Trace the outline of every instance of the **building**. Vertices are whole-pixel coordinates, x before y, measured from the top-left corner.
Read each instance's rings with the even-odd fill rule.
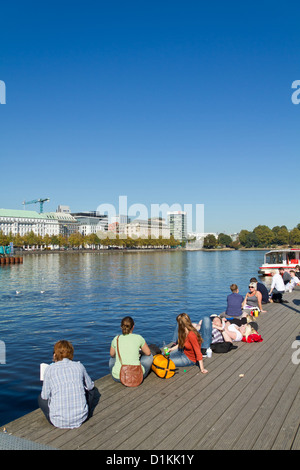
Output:
[[[187,212],[183,211],[172,211],[174,212],[169,212],[167,213],[168,219],[168,224],[170,232],[171,235],[177,240],[186,240],[187,238]]]
[[[75,218],[78,225],[78,231],[83,235],[97,234],[97,232],[102,231],[108,231],[108,215],[103,215],[96,211],[86,212],[72,213],[72,217]]]
[[[123,238],[127,236],[127,226],[130,222],[130,218],[126,215],[119,215],[115,216],[112,216],[111,219],[108,230],[116,234],[118,233]]]
[[[69,206],[63,205],[59,205],[56,211],[56,212],[63,213],[71,213],[70,208]]]
[[[147,220],[137,219],[126,225],[126,231],[125,233],[127,237],[134,238],[139,238],[146,239],[150,237],[154,239],[154,238],[158,239],[160,237],[167,239],[170,238],[170,232],[169,228],[165,222],[165,220],[160,218],[152,218]]]
[[[6,209],[0,209],[0,229],[4,235],[18,235],[23,236],[32,231],[36,235],[44,237],[46,234],[50,236],[62,234],[63,236],[67,236],[78,231],[78,224],[75,218],[71,214],[67,213],[52,212],[46,213],[39,213],[35,211]]]
[[[59,234],[59,224],[57,220],[44,213],[40,214],[36,211],[24,210],[0,209],[0,229],[4,235],[11,235],[15,236],[18,235],[23,236],[32,231],[35,235],[44,236],[47,234],[50,236]]]
[[[78,231],[78,223],[77,221],[70,213],[66,212],[50,212],[42,214],[48,219],[56,222],[58,229],[58,233],[56,233],[56,235],[60,234],[66,237]]]

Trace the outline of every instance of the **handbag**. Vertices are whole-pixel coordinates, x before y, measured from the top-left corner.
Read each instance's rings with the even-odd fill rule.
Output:
[[[122,362],[120,353],[119,348],[119,335],[117,338],[117,349],[121,365],[120,376],[120,380],[122,384],[128,387],[135,387],[141,384],[143,380],[143,370],[141,364],[137,365],[123,365]]]

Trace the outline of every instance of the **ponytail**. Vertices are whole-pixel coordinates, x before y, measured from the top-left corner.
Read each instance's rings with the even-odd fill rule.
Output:
[[[128,317],[123,318],[121,322],[121,327],[123,336],[124,335],[128,335],[132,329],[134,325],[134,321],[130,316],[126,316]]]

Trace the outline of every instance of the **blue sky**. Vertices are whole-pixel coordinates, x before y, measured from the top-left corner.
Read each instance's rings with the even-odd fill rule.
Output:
[[[182,1],[93,1],[9,2],[1,6],[0,52],[0,79],[6,83],[6,105],[0,105],[0,152],[3,171],[0,188],[0,208],[23,209],[22,202],[49,196],[50,202],[44,205],[44,211],[56,210],[59,204],[69,205],[72,211],[95,210],[100,204],[109,203],[118,207],[119,195],[127,195],[128,205],[139,203],[148,207],[152,204],[205,204],[205,230],[230,233],[264,224],[269,226],[286,225],[290,229],[300,223],[299,204],[299,168],[300,105],[292,104],[292,82],[300,79],[300,45],[299,8],[294,2]],[[38,211],[38,204],[27,207]]]

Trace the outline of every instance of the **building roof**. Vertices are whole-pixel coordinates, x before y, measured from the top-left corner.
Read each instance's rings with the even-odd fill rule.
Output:
[[[46,219],[45,214],[40,214],[36,211],[24,210],[4,209],[0,209],[0,217],[5,217],[24,218],[29,218]]]
[[[76,222],[76,220],[70,213],[58,212],[47,212],[49,213],[44,213],[45,218],[50,219],[59,220]]]

